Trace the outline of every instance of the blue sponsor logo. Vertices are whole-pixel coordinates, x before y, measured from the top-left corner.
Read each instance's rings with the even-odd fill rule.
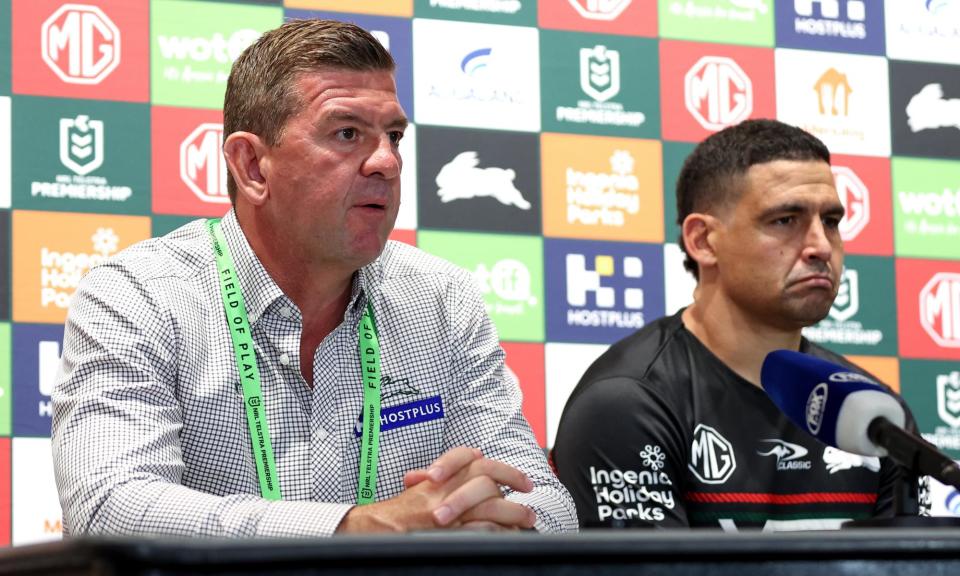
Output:
[[[777,46],[781,47],[884,55],[885,51],[885,37],[883,9],[883,2],[872,0],[777,0],[775,9]]]
[[[955,516],[960,516],[960,493],[955,488],[945,497],[945,507],[948,512]]]
[[[443,418],[444,414],[442,397],[438,395],[413,402],[382,408],[380,416],[380,431],[383,432],[412,425],[419,424]],[[363,414],[361,413],[354,428],[355,437],[359,438],[361,434]]]
[[[12,329],[13,399],[13,435],[20,436],[50,437],[52,409],[50,396],[56,380],[61,352],[63,335],[63,325],[14,324]]]
[[[547,289],[547,340],[561,342],[612,343],[643,327],[647,323],[664,315],[664,281],[662,245],[578,240],[549,239],[545,240],[545,277],[559,279],[564,285]]]

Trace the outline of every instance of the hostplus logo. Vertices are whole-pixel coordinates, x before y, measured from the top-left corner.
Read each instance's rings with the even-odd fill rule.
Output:
[[[559,105],[556,109],[556,121],[584,124],[637,127],[641,126],[647,119],[643,112],[626,110],[622,102],[610,101],[620,93],[621,63],[620,52],[601,45],[597,45],[591,48],[581,48],[579,54],[580,89],[592,100],[579,100],[576,107]]]
[[[701,126],[707,130],[716,131],[737,123],[748,118],[753,110],[753,91],[751,79],[732,58],[713,56],[705,56],[696,62],[685,76],[685,106]]]
[[[700,423],[695,427],[691,451],[691,460],[687,467],[702,482],[708,484],[722,484],[726,482],[736,469],[736,461],[734,451],[731,443],[713,428]]]
[[[908,126],[913,133],[925,130],[943,128],[955,128],[960,130],[960,98],[945,98],[942,86],[938,82],[925,85],[916,95],[911,98],[905,109],[908,119]]]
[[[121,40],[120,31],[108,16],[98,7],[80,4],[63,4],[42,24],[41,31],[42,59],[59,78],[67,83],[89,85],[99,84],[119,65],[121,57]]]
[[[574,326],[611,327],[637,329],[645,325],[644,312],[644,292],[642,288],[625,288],[622,293],[622,310],[617,310],[617,292],[615,288],[604,285],[604,280],[616,276],[616,261],[613,256],[599,255],[594,258],[591,269],[587,267],[587,260],[585,254],[568,254],[566,258],[566,282],[567,304],[574,308],[567,309],[567,325]],[[629,279],[643,279],[643,261],[638,257],[628,256],[622,258],[620,276]],[[592,295],[593,308],[588,301]]]
[[[867,37],[866,18],[866,3],[862,0],[794,0],[794,10],[796,14],[794,21],[795,32],[802,35],[862,39]],[[845,20],[841,16],[841,5],[843,5]]]
[[[808,451],[805,447],[778,439],[763,439],[760,441],[767,444],[764,448],[757,451],[757,454],[761,456],[772,456],[776,458],[776,471],[808,470],[812,467],[812,462],[806,458]]]
[[[180,145],[180,176],[185,185],[203,202],[217,204],[230,204],[227,190],[227,167],[221,152],[223,141],[223,125],[216,123],[203,123],[191,132]]]
[[[639,181],[635,173],[635,160],[628,150],[616,150],[610,157],[611,170],[607,173],[584,172],[568,166],[566,175],[567,222],[598,226],[609,226],[620,227],[624,226],[627,214],[634,215],[640,211],[640,188]]]
[[[195,37],[164,35],[158,35],[157,39],[161,57],[168,62],[182,62],[183,66],[173,65],[166,65],[162,71],[165,79],[189,83],[222,83],[226,82],[229,71],[225,69],[212,70],[195,68],[194,65],[204,65],[211,63],[223,66],[231,63],[250,45],[259,38],[260,32],[254,29],[244,28],[233,32],[227,37],[218,32],[209,37]]]
[[[52,306],[63,309],[67,309],[71,297],[83,276],[90,268],[101,263],[118,250],[119,238],[112,228],[99,228],[91,237],[91,250],[87,252],[57,252],[44,247],[40,250],[41,273],[41,285],[40,294],[41,306],[45,308]]]
[[[960,348],[960,274],[941,272],[933,276],[926,284],[920,292],[920,323],[924,330],[939,346],[949,348]]]
[[[591,20],[606,21],[612,21],[619,17],[622,12],[631,4],[631,0],[567,0],[582,18]]]
[[[57,174],[53,182],[31,181],[31,196],[47,198],[68,198],[73,199],[124,202],[132,196],[133,190],[128,186],[112,186],[106,178],[92,173],[101,167],[105,160],[104,144],[107,136],[107,131],[103,121],[91,119],[88,115],[81,114],[72,118],[61,118],[59,122],[59,158],[63,166],[70,170],[73,174]]]
[[[846,242],[855,239],[870,222],[870,193],[868,188],[851,168],[843,166],[832,166],[836,189],[846,212],[840,223],[839,230],[842,240]]]
[[[495,167],[479,168],[480,161],[477,151],[467,151],[459,154],[441,168],[435,180],[438,187],[437,194],[443,203],[459,200],[490,196],[502,204],[529,211],[531,205],[514,185],[516,174],[514,170]]]
[[[486,303],[487,312],[491,314],[518,316],[527,313],[530,307],[537,305],[538,300],[533,294],[531,288],[531,273],[525,264],[518,260],[506,258],[498,261],[488,268],[485,263],[479,263],[472,273],[474,279],[483,295],[494,295],[498,300],[493,304]]]

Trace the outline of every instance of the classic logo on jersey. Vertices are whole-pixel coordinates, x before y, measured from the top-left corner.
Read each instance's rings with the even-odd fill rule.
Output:
[[[685,74],[685,104],[687,109],[701,126],[708,130],[717,131],[746,119],[753,113],[753,89],[751,80],[733,59],[724,57],[704,56]]]
[[[63,333],[63,327],[55,325],[15,324],[13,332],[14,340],[13,354],[14,358],[13,373],[14,379],[18,384],[14,400],[13,434],[21,436],[50,436],[52,410],[50,397],[54,387],[59,366]]]
[[[776,468],[778,471],[801,470],[808,470],[812,467],[812,462],[805,458],[809,451],[803,446],[778,439],[764,439],[760,441],[765,443],[764,447],[757,450],[757,454],[763,456],[773,456],[776,460]]]
[[[103,122],[99,120],[92,120],[86,115],[79,115],[75,118],[60,118],[60,136],[59,140],[60,159],[64,166],[80,176],[84,176],[97,169],[103,164],[104,156],[103,150],[104,132]],[[128,192],[125,198],[129,196],[129,187]]]
[[[110,18],[97,6],[79,4],[63,4],[43,24],[41,29],[42,45],[42,59],[59,78],[65,82],[75,84],[98,84],[119,66],[121,55],[121,32]]]
[[[777,0],[776,23],[777,45],[785,47],[875,54],[884,56],[883,2],[859,0]]]
[[[12,490],[17,496],[13,499],[12,516],[12,541],[15,546],[46,541],[58,540],[62,539],[62,517],[53,470],[50,440],[46,438],[29,438],[17,437],[12,440]]]
[[[856,173],[850,167],[834,165],[830,167],[833,173],[838,194],[845,210],[845,214],[839,227],[841,238],[844,242],[853,241],[870,222],[870,191]]]
[[[927,334],[941,347],[954,348],[960,348],[960,274],[952,273],[938,273],[926,283],[920,293],[920,322]]]
[[[223,141],[223,125],[216,123],[206,123],[199,125],[180,145],[180,178],[201,201],[214,204],[230,204],[227,192],[227,171],[226,164],[221,152]]]
[[[612,342],[642,327],[648,319],[662,316],[663,302],[663,284],[662,253],[659,246],[651,245],[559,240],[548,239],[546,243],[547,277],[565,278],[565,290],[548,291],[548,338],[554,340],[597,342]]]
[[[769,46],[773,46],[773,15],[772,0],[660,0],[660,26],[661,36],[671,38],[686,38],[692,40]]]
[[[874,456],[870,457],[849,453],[834,447],[826,446],[824,450],[822,459],[826,469],[831,475],[841,471],[857,468],[865,468],[870,471],[875,472],[879,472],[881,465],[879,458]]]
[[[659,446],[647,444],[638,452],[643,469],[636,470],[606,469],[593,466],[589,467],[591,483],[595,493],[598,517],[601,522],[633,520],[652,522],[665,520],[667,510],[675,509],[676,499],[670,477],[664,470],[666,463],[666,455]]]
[[[441,232],[430,230],[420,230],[418,245],[421,249],[446,259],[472,272],[473,278],[483,297],[487,313],[491,316],[501,337],[506,340],[543,341],[543,284],[542,263],[543,245],[542,238],[536,237]]]
[[[887,52],[890,59],[931,61],[960,64],[960,3],[955,0],[902,0],[895,2],[886,2]]]
[[[581,17],[591,20],[609,21],[617,19],[630,4],[632,0],[567,0]]]
[[[437,125],[463,126],[536,132],[540,130],[539,47],[537,32],[535,28],[420,19],[413,22],[415,48],[414,53],[414,98],[418,122]]]
[[[960,428],[960,372],[953,371],[945,375],[938,375],[936,380],[937,390],[937,410],[938,414],[943,421],[953,428]]]
[[[477,151],[466,151],[459,154],[441,168],[435,180],[437,187],[437,194],[442,202],[446,203],[457,200],[481,197],[490,197],[507,206],[514,206],[522,210],[529,210],[531,205],[514,185],[516,174],[514,170],[495,167],[479,168],[480,162]]]
[[[736,469],[736,461],[733,448],[730,442],[712,427],[700,423],[695,428],[691,451],[691,460],[687,467],[702,482],[708,484],[722,484],[726,482]]]

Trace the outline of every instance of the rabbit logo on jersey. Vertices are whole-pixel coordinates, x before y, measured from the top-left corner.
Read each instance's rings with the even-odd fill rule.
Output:
[[[598,468],[591,465],[589,469],[591,483],[595,493],[598,517],[601,522],[635,520],[653,522],[665,520],[667,510],[673,510],[676,504],[671,477],[664,471],[666,456],[659,445],[645,445],[638,453],[641,467],[637,470],[613,468]]]

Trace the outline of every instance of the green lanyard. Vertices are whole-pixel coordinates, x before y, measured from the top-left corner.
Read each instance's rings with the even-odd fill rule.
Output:
[[[259,371],[251,332],[245,306],[230,253],[220,226],[220,219],[207,219],[207,226],[212,239],[220,281],[222,299],[230,330],[238,372],[240,376],[247,418],[262,497],[268,500],[281,500],[281,494],[261,391]],[[376,495],[377,469],[379,441],[381,401],[380,394],[381,368],[379,342],[372,308],[369,301],[360,322],[359,337],[359,348],[364,389],[364,413],[357,501],[360,505],[374,502]]]

